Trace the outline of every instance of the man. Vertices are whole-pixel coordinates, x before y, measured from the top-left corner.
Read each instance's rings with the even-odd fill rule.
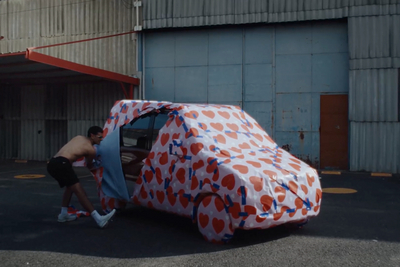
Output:
[[[88,129],[87,137],[81,136],[76,136],[60,149],[58,153],[50,160],[47,166],[47,170],[50,175],[57,180],[61,188],[66,187],[63,197],[61,212],[58,217],[58,222],[64,222],[76,220],[77,215],[69,215],[67,211],[71,200],[72,194],[75,193],[80,203],[85,210],[89,212],[100,228],[104,228],[115,213],[115,209],[110,212],[109,214],[102,216],[95,210],[93,205],[88,198],[85,191],[81,185],[77,176],[72,167],[72,163],[78,159],[84,157],[86,158],[86,163],[88,168],[91,169],[93,165],[93,160],[96,156],[96,152],[93,146],[95,144],[99,145],[103,137],[103,130],[98,126],[93,126]]]

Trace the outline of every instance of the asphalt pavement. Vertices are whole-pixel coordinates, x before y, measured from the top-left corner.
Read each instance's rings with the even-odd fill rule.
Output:
[[[16,163],[12,161],[0,161],[0,266],[165,266],[400,266],[400,177],[372,177],[366,173],[342,173],[342,175],[321,175],[322,188],[342,188],[353,189],[358,192],[346,194],[323,193],[321,213],[301,229],[293,229],[282,226],[265,230],[237,231],[231,242],[226,245],[219,245],[206,242],[190,219],[131,205],[124,210],[118,212],[107,229],[99,229],[90,217],[82,217],[75,221],[67,223],[57,223],[63,189],[46,173],[46,162]],[[77,172],[90,199],[100,211],[95,182],[87,170],[80,168]],[[72,202],[77,208],[81,208],[75,196]]]

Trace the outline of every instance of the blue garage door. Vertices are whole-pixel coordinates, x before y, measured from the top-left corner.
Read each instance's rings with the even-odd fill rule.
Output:
[[[348,54],[347,21],[316,21],[314,22],[290,23],[271,25],[259,25],[206,29],[180,30],[146,33],[144,40],[144,83],[146,99],[193,103],[217,103],[238,105],[254,117],[275,140],[281,146],[300,158],[318,167],[319,157],[320,95],[331,94],[348,94]]]

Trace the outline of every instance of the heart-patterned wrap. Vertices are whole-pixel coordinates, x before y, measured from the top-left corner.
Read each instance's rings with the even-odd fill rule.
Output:
[[[107,134],[139,117],[154,111],[169,110],[169,120],[161,129],[155,142],[136,182],[131,197],[131,202],[148,207],[190,217],[198,224],[201,232],[207,240],[218,242],[230,240],[235,229],[263,229],[286,223],[301,223],[319,214],[321,204],[322,192],[319,179],[316,170],[279,147],[253,118],[239,107],[225,105],[191,104],[179,104],[167,102],[122,100],[115,103],[105,124],[103,136],[107,139]],[[97,182],[103,210],[125,205],[123,201],[105,196],[101,189],[103,168],[92,171]],[[115,143],[116,148],[121,144]]]

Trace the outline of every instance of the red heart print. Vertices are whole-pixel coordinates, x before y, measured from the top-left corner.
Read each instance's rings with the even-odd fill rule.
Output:
[[[193,155],[197,155],[203,148],[205,146],[201,143],[193,143],[192,145],[191,143],[190,149]]]
[[[238,136],[236,132],[225,132],[225,135],[229,136],[230,138],[235,139],[237,140],[238,138]]]
[[[148,201],[147,207],[153,209],[154,209],[153,203],[150,201]]]
[[[246,125],[242,124],[241,125],[241,126],[244,130],[246,132],[250,132],[250,130]]]
[[[258,158],[258,160],[262,161],[268,164],[273,164],[273,161],[271,159],[263,158]]]
[[[185,183],[185,172],[186,172],[184,168],[181,168],[177,171],[176,176],[177,178],[180,183],[183,184]]]
[[[255,176],[251,176],[249,179],[252,184],[253,184],[255,191],[260,192],[263,188],[263,179],[259,177]]]
[[[302,184],[301,187],[301,188],[305,194],[308,194],[308,190],[307,186],[306,186]]]
[[[168,163],[168,154],[169,153],[166,152],[162,153],[162,154],[159,161],[161,165],[164,165]]]
[[[219,134],[220,135],[214,136],[213,135],[214,140],[215,138],[218,143],[226,144],[226,140],[224,136]]]
[[[263,140],[263,139],[262,135],[258,134],[258,133],[252,135],[257,139],[262,142]]]
[[[179,139],[180,133],[174,133],[172,139]]]
[[[223,126],[221,123],[210,123],[210,126],[219,131],[222,131],[224,127]]]
[[[232,218],[237,219],[241,216],[239,215],[241,211],[241,205],[239,203],[235,202],[234,202],[232,206],[229,207],[229,212],[232,217]],[[227,200],[226,202],[228,202]]]
[[[224,111],[218,111],[218,114],[223,117],[223,118],[228,119],[230,118],[230,114],[228,112]]]
[[[299,165],[301,165],[301,164],[300,160],[297,159],[293,157],[288,158],[295,163]]]
[[[214,182],[218,182],[217,181],[219,178],[219,169],[217,168],[215,173],[213,175],[212,179]]]
[[[173,118],[171,118],[167,120],[166,125],[167,129],[169,127],[173,120]]]
[[[267,195],[263,195],[260,199],[260,201],[263,207],[264,212],[268,212],[269,211],[271,207],[273,202],[273,198],[271,196]]]
[[[307,178],[308,186],[309,184],[310,188],[315,180],[316,179],[312,176],[308,176],[310,175],[306,174]]]
[[[165,198],[165,195],[163,191],[158,191],[156,192],[157,198],[160,204],[162,204]]]
[[[105,128],[103,131],[103,138],[105,138],[108,133],[108,128]]]
[[[291,191],[295,193],[296,194],[297,194],[298,186],[295,182],[291,181],[290,181],[288,185],[290,190]]]
[[[316,203],[318,204],[322,198],[322,191],[319,189],[317,189],[316,192]]]
[[[143,104],[141,109],[144,110],[149,106],[152,104],[148,102]]]
[[[277,186],[274,191],[277,196],[277,198],[279,202],[283,202],[286,196],[286,191],[283,187],[279,186]]]
[[[184,113],[184,116],[191,119],[195,119],[198,118],[199,115],[197,111],[190,111],[186,113]]]
[[[181,126],[183,122],[184,121],[181,121],[179,116],[175,116],[175,122],[178,128],[181,127]]]
[[[204,166],[204,162],[202,160],[198,160],[200,161],[194,163],[193,166],[193,170],[195,170],[195,171],[203,167]]]
[[[162,134],[161,138],[161,142],[162,146],[165,146],[169,140],[170,135],[167,133],[163,133],[165,134]]]
[[[199,133],[197,129],[193,128],[191,128],[187,133],[186,131],[185,138],[190,138],[188,137],[193,136],[195,137],[199,136]]]
[[[199,185],[199,184],[198,180],[196,176],[193,176],[192,179],[191,190],[195,190]]]
[[[163,182],[162,173],[160,168],[157,167],[155,170],[156,172],[156,176],[157,182],[160,186]]]
[[[153,172],[148,170],[145,171],[145,176],[147,183],[151,183],[151,182],[153,178]]]
[[[209,197],[205,197],[202,201],[203,206],[206,207],[210,204],[211,200],[211,197],[207,196]]]
[[[240,186],[237,190],[237,192],[238,196],[242,196],[242,189]],[[247,187],[243,187],[245,188],[244,192],[245,190],[244,197],[247,197],[247,190],[248,192]]]
[[[222,200],[218,197],[216,197],[214,203],[216,208],[218,212],[221,212],[225,207],[225,206]]]
[[[220,153],[216,154],[217,157],[226,157],[230,158],[231,157],[230,153],[226,150],[220,150]]]
[[[231,150],[238,153],[242,153],[242,150],[234,147],[230,148],[230,150]]]
[[[301,170],[301,166],[297,165],[298,164],[289,163],[289,165],[295,169],[295,170],[300,171]]]
[[[235,185],[235,178],[233,174],[229,174],[225,176],[222,180],[221,184],[222,186],[228,188],[226,189],[230,190],[234,189]]]
[[[202,111],[203,114],[208,117],[212,119],[215,117],[215,113],[212,111]]]
[[[228,127],[229,128],[235,132],[239,130],[239,126],[238,128],[237,124],[232,123],[228,123],[226,124]]]
[[[171,205],[172,206],[174,206],[176,202],[176,196],[172,193],[168,193],[167,198],[169,202]]]
[[[146,199],[148,195],[145,189],[144,188],[143,186],[140,190],[141,197],[142,199]]]
[[[239,144],[239,147],[242,149],[250,149],[251,148],[248,144],[244,142],[245,143]]]
[[[209,221],[209,218],[207,214],[199,213],[199,222],[201,227],[204,228],[208,225]]]
[[[261,166],[262,165],[258,162],[252,161],[246,161],[246,162],[256,168],[260,168]]]
[[[188,206],[189,202],[188,198],[184,197],[181,195],[179,195],[179,201],[184,209],[185,208]]]
[[[155,152],[150,152],[152,153],[149,153],[148,157],[149,159],[153,159],[155,155]]]
[[[244,208],[244,211],[248,213],[248,215],[253,215],[257,214],[257,209],[253,206],[246,205]]]
[[[275,180],[276,180],[277,176],[277,173],[273,171],[268,170],[264,170],[263,173],[267,175],[267,177],[268,175],[270,179]]]
[[[237,165],[233,165],[233,169],[237,170],[238,171],[242,174],[244,174],[248,173],[248,167],[244,165],[236,164]]]
[[[225,224],[223,220],[216,219],[218,218],[213,218],[212,223],[214,230],[218,235],[224,228],[225,226]]]
[[[266,217],[260,217],[258,214],[256,217],[256,222],[260,223],[264,221],[265,219],[266,221]]]
[[[296,198],[295,203],[295,205],[297,209],[301,209],[303,205],[303,203],[302,199],[298,198]]]

